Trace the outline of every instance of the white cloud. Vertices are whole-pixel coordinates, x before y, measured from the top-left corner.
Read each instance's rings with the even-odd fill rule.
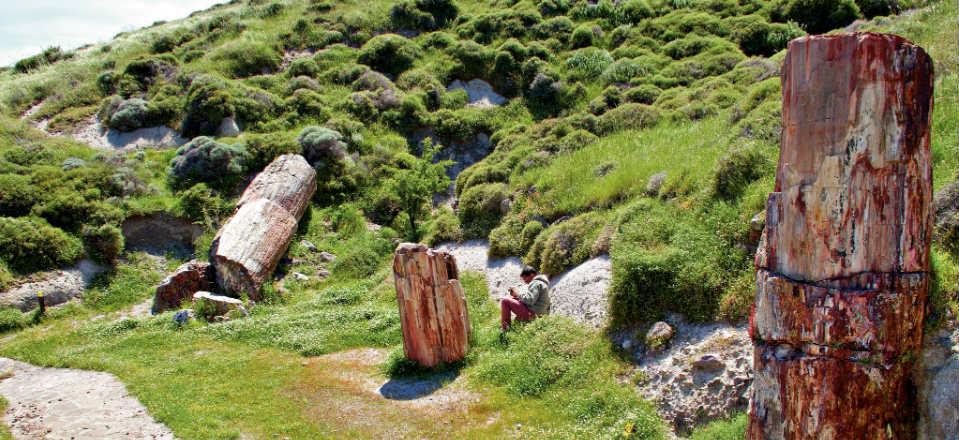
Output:
[[[185,17],[194,11],[206,8],[219,2],[215,0],[88,0],[84,1],[70,0],[0,0],[0,56],[0,65],[9,65],[24,57],[38,53],[48,46],[59,46],[66,50],[84,45],[108,40],[121,31],[128,31],[149,25],[157,20],[170,20]]]

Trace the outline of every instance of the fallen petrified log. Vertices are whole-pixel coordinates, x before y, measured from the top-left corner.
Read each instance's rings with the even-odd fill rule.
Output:
[[[808,36],[790,42],[783,68],[783,137],[775,187],[767,202],[766,227],[756,255],[757,295],[750,330],[756,349],[748,432],[749,439],[898,439],[915,438],[916,405],[911,370],[921,343],[930,267],[929,254],[932,225],[929,135],[932,103],[932,62],[922,49],[897,36],[877,34]]]
[[[211,265],[206,262],[192,260],[178,267],[175,271],[164,279],[156,289],[151,312],[155,314],[168,310],[179,309],[183,301],[191,298],[195,292],[211,290],[215,278]]]
[[[310,200],[316,189],[316,172],[301,155],[284,155],[279,157],[258,174],[239,199],[237,210],[219,231],[211,246],[209,258],[215,270],[216,282],[223,291],[230,293],[244,293],[254,300],[259,299],[260,288],[272,273],[291,242],[299,220],[307,208]]]
[[[421,244],[405,243],[399,245],[394,254],[393,269],[406,358],[427,367],[458,361],[464,358],[467,352],[471,329],[464,291],[458,279],[458,270],[454,256],[443,251],[432,250]]]

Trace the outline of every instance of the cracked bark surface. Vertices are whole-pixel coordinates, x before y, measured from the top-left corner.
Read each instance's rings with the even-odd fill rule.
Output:
[[[316,189],[316,172],[301,155],[287,154],[277,158],[255,177],[239,199],[237,210],[218,232],[210,248],[210,261],[215,270],[216,281],[220,288],[230,293],[246,293],[252,300],[258,300],[261,287],[273,272],[282,256],[286,253],[297,227],[298,222],[309,205],[310,200]]]
[[[932,233],[931,172],[929,142],[932,101],[932,62],[921,48],[897,36],[866,33],[804,37],[790,42],[783,68],[783,136],[775,188],[767,203],[767,224],[756,256],[757,294],[750,330],[755,345],[754,364],[755,373],[747,433],[750,439],[894,439],[915,438],[915,386],[911,378],[912,364],[920,348],[929,277],[929,247]]]
[[[464,290],[458,279],[458,269],[455,257],[447,252],[430,249],[421,244],[403,243],[398,246],[394,254],[393,269],[404,344],[404,352],[407,359],[413,360],[426,367],[432,367],[439,364],[455,362],[464,358],[468,350],[468,341],[471,330]]]

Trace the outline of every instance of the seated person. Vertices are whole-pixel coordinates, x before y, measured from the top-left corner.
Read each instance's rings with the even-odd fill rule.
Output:
[[[512,322],[512,315],[516,314],[516,319],[520,321],[529,321],[541,315],[548,314],[550,309],[549,286],[549,279],[544,275],[539,275],[535,269],[529,266],[523,266],[520,276],[527,287],[522,293],[512,286],[509,290],[510,297],[501,298],[500,304],[501,308],[501,326],[503,331],[509,330]]]

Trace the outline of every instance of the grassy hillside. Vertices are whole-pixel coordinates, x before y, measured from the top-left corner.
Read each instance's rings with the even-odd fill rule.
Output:
[[[410,411],[407,421],[387,417],[394,411],[327,370],[356,368],[379,379],[424,375],[395,354],[401,337],[388,261],[396,240],[489,239],[492,255],[515,255],[553,275],[602,253],[611,255],[614,273],[610,304],[613,327],[640,328],[671,311],[695,321],[742,320],[753,301],[752,219],[759,220],[773,182],[781,125],[779,69],[789,39],[845,27],[897,33],[925,47],[937,64],[932,146],[936,190],[956,180],[959,169],[959,67],[955,2],[765,0],[489,1],[233,1],[173,22],[157,24],[72,53],[49,50],[0,73],[0,287],[88,256],[113,266],[79,302],[40,318],[0,309],[0,354],[39,364],[104,370],[118,375],[157,418],[183,438],[334,438],[390,435],[384,425],[399,424],[408,437],[661,438],[666,430],[651,407],[634,393],[630,369],[602,335],[560,318],[543,319],[499,339],[495,311],[480,273],[465,278],[476,335],[470,358],[449,370],[477,397],[460,420],[433,410]],[[286,152],[302,153],[317,169],[320,188],[292,246],[287,272],[304,272],[311,280],[278,279],[265,286],[266,300],[247,319],[177,328],[169,315],[128,319],[122,311],[150,297],[155,283],[180,262],[170,255],[163,266],[141,253],[125,252],[118,226],[129,215],[163,210],[205,225],[196,253],[200,258],[247,180],[275,157]],[[489,138],[489,154],[454,177],[458,210],[433,206],[428,197],[404,197],[399,181],[426,169],[425,137],[438,147],[437,157],[457,159]],[[104,152],[30,127],[43,120],[50,132],[71,134],[94,119],[118,132],[165,125],[194,140],[178,149]],[[959,307],[956,297],[956,258],[937,243],[931,326]],[[446,89],[452,81],[485,79],[508,102],[493,108],[470,107],[465,91]],[[323,355],[361,348],[388,350],[394,354],[373,367]],[[697,431],[693,438],[734,438],[745,422],[740,416]],[[301,238],[337,255],[327,279],[316,277],[321,261],[298,244]],[[243,131],[237,137],[216,136],[223,118],[232,117]],[[332,401],[342,402],[345,409],[324,411]]]

